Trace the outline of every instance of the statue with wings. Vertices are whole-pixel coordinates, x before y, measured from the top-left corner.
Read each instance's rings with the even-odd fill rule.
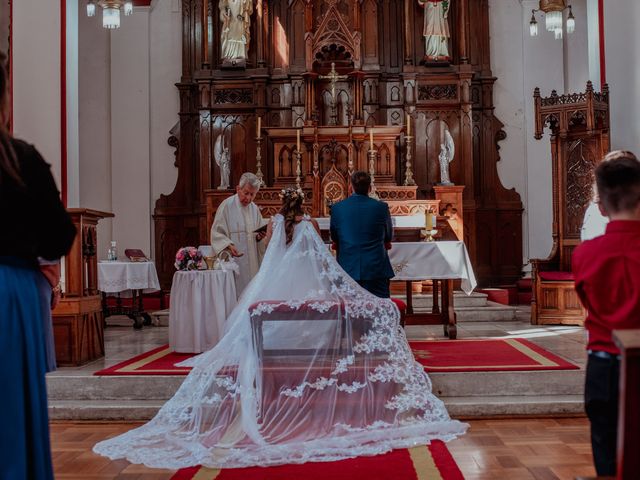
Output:
[[[219,168],[220,172],[220,184],[217,188],[220,190],[229,189],[230,165],[230,153],[229,148],[224,145],[224,134],[219,134],[215,142],[214,149],[214,157]]]
[[[439,158],[441,185],[454,185],[450,180],[449,171],[449,164],[453,161],[455,153],[455,145],[449,130],[447,128],[444,132],[444,143],[441,144],[441,150],[438,158]]]

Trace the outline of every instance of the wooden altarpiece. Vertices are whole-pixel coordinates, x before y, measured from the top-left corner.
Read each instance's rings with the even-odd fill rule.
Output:
[[[541,97],[538,87],[534,92],[535,120],[535,139],[542,139],[544,126],[548,126],[551,132],[553,216],[552,227],[553,245],[549,258],[532,260],[533,292],[531,318],[532,324],[583,324],[585,312],[574,289],[574,283],[571,273],[571,258],[573,250],[580,242],[581,228],[585,211],[592,198],[595,168],[610,148],[609,129],[609,96],[608,85],[604,86],[602,93],[594,92],[591,82],[587,82],[586,92],[558,95],[554,89],[549,97]]]
[[[170,286],[174,253],[180,246],[208,243],[211,218],[220,202],[234,191],[219,189],[221,177],[216,158],[216,145],[225,144],[230,154],[230,186],[234,186],[244,171],[263,172],[265,185],[257,200],[265,216],[276,211],[280,186],[296,182],[296,129],[301,130],[301,182],[307,193],[309,213],[323,215],[340,188],[340,175],[346,180],[353,168],[368,168],[369,130],[374,129],[376,191],[382,200],[389,202],[393,215],[421,212],[431,205],[452,203],[462,218],[457,232],[465,238],[480,284],[510,282],[520,277],[522,264],[522,205],[517,192],[503,188],[497,174],[498,142],[506,137],[500,121],[494,116],[493,89],[495,79],[490,70],[489,1],[451,0],[448,20],[451,33],[449,61],[426,60],[423,32],[424,11],[417,0],[254,0],[247,59],[234,68],[222,59],[219,1],[182,0],[182,76],[177,86],[180,97],[179,125],[168,141],[176,150],[177,182],[173,193],[159,197],[154,210],[156,263],[162,287]],[[456,186],[435,188],[440,180],[438,157],[446,128],[450,131],[457,151],[449,173]],[[406,115],[411,116],[411,132],[406,131]],[[325,175],[336,180],[329,189]],[[407,160],[414,166],[407,172]]]

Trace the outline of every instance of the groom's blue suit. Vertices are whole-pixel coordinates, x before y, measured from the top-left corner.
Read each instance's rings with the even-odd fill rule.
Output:
[[[332,206],[331,211],[330,228],[332,241],[337,245],[337,261],[346,272],[355,280],[372,293],[380,297],[389,298],[389,280],[394,274],[386,249],[384,244],[391,241],[393,233],[391,218],[387,204],[364,195],[353,194],[348,198]]]

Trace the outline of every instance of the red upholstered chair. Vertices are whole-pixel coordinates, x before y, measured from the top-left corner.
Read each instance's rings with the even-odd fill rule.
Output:
[[[400,323],[403,328],[404,328],[405,324],[405,319],[406,307],[407,309],[406,303],[402,300],[395,298],[391,298],[391,299],[397,307],[400,312]]]

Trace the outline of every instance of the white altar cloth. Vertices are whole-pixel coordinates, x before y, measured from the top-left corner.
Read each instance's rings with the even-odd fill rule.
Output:
[[[393,216],[391,217],[392,221],[393,228],[425,228],[425,214],[415,214],[417,215]],[[318,223],[320,230],[329,230],[330,226],[330,217],[316,217],[315,219]]]
[[[391,263],[396,275],[392,280],[407,281],[416,281],[430,279],[461,279],[461,288],[467,294],[471,294],[477,283],[466,247],[462,241],[439,241],[435,242],[392,242],[392,248],[388,251]]]
[[[107,293],[119,293],[123,296],[131,296],[131,290],[140,290],[144,293],[154,292],[160,289],[160,286],[154,262],[105,261],[100,261],[98,264],[98,290]]]
[[[212,270],[202,270],[200,271],[178,271],[174,274],[171,291],[169,326],[169,345],[174,351],[184,353],[200,353],[206,351],[215,346],[224,333],[224,325],[227,317],[235,306],[237,302],[234,275],[234,271]]]

